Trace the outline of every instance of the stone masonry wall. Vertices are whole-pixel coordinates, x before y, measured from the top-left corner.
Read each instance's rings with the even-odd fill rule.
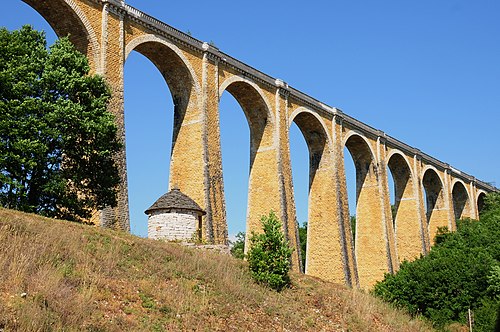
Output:
[[[148,218],[148,238],[171,241],[193,241],[197,235],[196,233],[198,228],[198,216],[196,212],[181,210],[176,210],[174,209],[169,212],[162,210],[153,211]]]

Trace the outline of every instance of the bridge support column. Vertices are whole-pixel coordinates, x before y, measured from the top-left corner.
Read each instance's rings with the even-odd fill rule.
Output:
[[[280,80],[276,80],[275,104],[276,132],[278,168],[279,193],[280,201],[280,218],[283,224],[283,230],[290,245],[293,249],[292,258],[292,270],[299,272],[303,270],[299,245],[298,234],[298,226],[296,216],[296,211],[294,197],[290,153],[288,115],[288,100],[289,92],[286,84]]]
[[[415,174],[415,179],[418,201],[418,205],[419,217],[421,228],[421,238],[423,242],[424,254],[426,254],[430,251],[431,243],[429,233],[429,224],[427,216],[426,205],[426,201],[425,190],[423,184],[423,166],[421,157],[417,149],[413,159],[414,170]]]
[[[449,167],[444,170],[444,181],[445,201],[445,205],[447,209],[447,213],[448,229],[451,231],[456,231],[456,223],[454,209],[452,189],[452,181]]]
[[[441,172],[431,166],[427,166],[422,175],[422,196],[426,196],[425,204],[423,208],[426,212],[427,228],[429,236],[429,241],[430,245],[433,245],[435,236],[439,227],[445,227],[451,228],[451,214],[453,213],[450,209],[450,202],[448,186],[448,181],[445,172]]]
[[[477,204],[476,200],[477,194],[477,189],[475,184],[475,180],[474,180],[470,182],[469,187],[469,202],[471,218],[474,219],[479,220],[479,213]]]
[[[395,239],[394,222],[392,215],[392,210],[389,191],[387,165],[387,152],[385,134],[382,133],[383,136],[378,136],[376,144],[377,149],[378,169],[379,174],[378,181],[381,203],[383,210],[383,232],[385,239],[388,272],[393,273],[397,271],[399,267],[399,263]]]
[[[324,146],[323,151],[320,151],[321,161],[315,160],[315,155],[311,155],[310,193],[309,204],[309,214],[307,238],[307,257],[305,270],[306,274],[314,276],[337,283],[343,283],[351,287],[359,285],[354,254],[347,201],[347,194],[342,153],[343,149],[340,137],[342,131],[339,117],[335,115],[332,122],[332,143]],[[314,151],[311,146],[309,151]]]
[[[108,110],[114,114],[116,123],[118,130],[118,136],[123,145],[122,151],[115,156],[121,180],[118,187],[117,204],[116,208],[105,208],[101,213],[101,226],[130,231],[128,196],[127,173],[125,143],[124,104],[124,37],[124,28],[123,15],[109,12],[109,5],[105,4],[102,9],[102,35],[100,55],[100,65],[101,73],[106,79],[111,88],[112,96]]]
[[[395,189],[395,216],[393,216],[394,228],[394,233],[398,257],[398,261],[411,260],[418,258],[420,254],[425,254],[426,250],[424,227],[426,222],[422,220],[422,215],[420,211],[420,201],[418,187],[418,179],[415,175],[417,171],[415,170],[416,164],[410,165],[403,154],[393,154],[388,161],[388,166],[391,171],[393,177]]]
[[[384,152],[379,140],[375,142],[356,133],[347,134],[345,145],[353,158],[356,170],[356,193],[357,197],[356,208],[355,247],[355,254],[360,288],[369,289],[378,281],[383,279],[384,272],[393,272],[397,267],[392,229],[392,221],[387,214],[391,210],[385,184],[386,178],[384,156]]]
[[[210,57],[208,52],[205,52],[203,58],[203,74],[202,79],[204,118],[204,149],[205,171],[204,176],[205,184],[206,220],[210,241],[216,244],[227,244],[228,238],[222,167],[220,135],[219,108],[219,59],[215,57]]]

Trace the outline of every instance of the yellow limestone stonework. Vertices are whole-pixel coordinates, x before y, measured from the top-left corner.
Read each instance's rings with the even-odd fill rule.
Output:
[[[261,231],[260,217],[274,210],[280,218],[287,238],[295,249],[292,264],[293,268],[322,279],[368,289],[387,272],[395,272],[403,259],[410,260],[428,252],[438,227],[446,226],[453,231],[456,219],[465,217],[478,218],[485,194],[496,189],[425,154],[289,86],[281,80],[273,78],[166,24],[118,0],[23,0],[43,16],[59,36],[69,35],[76,48],[88,56],[93,72],[104,75],[111,87],[113,94],[109,109],[116,117],[120,140],[125,143],[123,87],[124,65],[129,54],[135,51],[147,57],[161,72],[170,91],[174,102],[174,125],[170,172],[170,185],[176,185],[199,204],[207,213],[202,222],[202,237],[208,243],[227,244],[227,234],[220,141],[219,98],[226,90],[238,101],[247,119],[251,136],[247,220],[247,234]],[[299,127],[309,148],[310,173],[307,251],[301,254],[299,248],[290,160],[289,129],[293,121]],[[117,207],[104,209],[97,216],[103,226],[129,231],[128,193],[125,148],[116,157],[121,176]],[[351,233],[344,164],[344,147],[349,151],[356,167],[356,233]],[[388,180],[389,170],[394,180],[395,217],[391,209]],[[305,267],[300,266],[300,255],[306,255]]]

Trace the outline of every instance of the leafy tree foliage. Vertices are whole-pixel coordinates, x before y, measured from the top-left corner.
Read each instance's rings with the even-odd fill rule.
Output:
[[[248,252],[247,258],[252,276],[257,282],[267,285],[271,288],[279,291],[288,286],[290,282],[289,272],[291,264],[291,257],[292,251],[282,231],[282,225],[276,216],[272,210],[268,216],[263,216],[261,220],[263,228],[263,234],[252,233],[250,240],[250,249]]]
[[[302,266],[305,271],[306,256],[307,242],[307,230],[308,224],[309,223],[305,222],[301,225],[303,226],[298,225],[299,238],[300,244],[301,254]]]
[[[412,262],[403,262],[398,272],[393,275],[387,274],[384,280],[375,286],[374,293],[385,300],[407,309],[412,314],[421,314],[431,320],[436,327],[442,327],[453,322],[466,323],[469,307],[474,313],[475,331],[493,331],[500,301],[500,193],[491,193],[486,198],[486,206],[480,222],[468,219],[457,221],[457,232],[448,232],[444,229],[440,229],[436,238],[436,244],[428,255]]]
[[[246,236],[245,232],[238,232],[236,236],[236,241],[232,244],[231,253],[233,257],[240,259],[244,259],[245,241],[245,236]]]
[[[91,210],[116,205],[116,187],[119,182],[118,172],[112,157],[121,147],[116,137],[116,129],[113,116],[106,110],[110,96],[110,91],[102,77],[88,74],[90,69],[87,58],[76,50],[67,38],[62,38],[47,50],[45,34],[26,26],[19,30],[11,32],[0,28],[0,204],[5,207],[70,220],[79,220],[90,217]]]

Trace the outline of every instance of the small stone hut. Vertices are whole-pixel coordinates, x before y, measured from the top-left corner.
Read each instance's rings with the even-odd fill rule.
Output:
[[[178,188],[174,188],[162,196],[151,206],[145,212],[148,216],[148,238],[165,240],[170,241],[195,241],[201,239],[202,221],[202,216],[206,213],[196,202],[182,192]]]

